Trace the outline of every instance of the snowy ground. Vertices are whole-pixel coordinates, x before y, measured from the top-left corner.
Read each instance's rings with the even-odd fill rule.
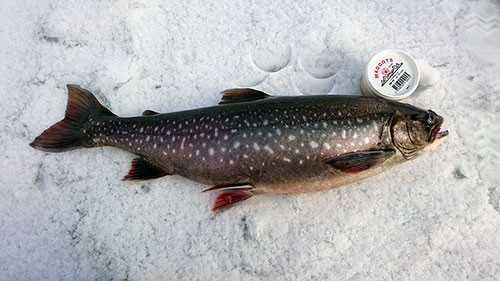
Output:
[[[261,1],[259,5],[240,1],[82,1],[1,0],[0,5],[0,93],[2,102],[0,116],[0,280],[399,280],[498,280],[500,276],[500,153],[500,3],[496,1],[383,1],[347,2]],[[359,94],[358,83],[364,64],[373,53],[385,48],[401,48],[420,60],[423,78],[416,94],[404,101],[433,110],[444,116],[450,136],[440,148],[385,174],[349,186],[324,192],[284,196],[259,196],[214,217],[209,212],[214,194],[199,193],[204,186],[176,176],[140,183],[121,182],[133,155],[111,148],[83,149],[61,154],[48,154],[33,149],[27,144],[43,130],[63,117],[67,95],[65,85],[73,82],[93,91],[113,111],[124,116],[138,115],[145,109],[167,112],[216,104],[221,90],[232,87],[253,87],[276,95],[325,94]]]

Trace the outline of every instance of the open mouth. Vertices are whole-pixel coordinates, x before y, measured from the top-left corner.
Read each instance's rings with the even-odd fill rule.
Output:
[[[449,133],[448,130],[442,131],[440,126],[436,126],[433,130],[429,139],[429,142],[433,143],[436,139],[440,139],[448,136]]]

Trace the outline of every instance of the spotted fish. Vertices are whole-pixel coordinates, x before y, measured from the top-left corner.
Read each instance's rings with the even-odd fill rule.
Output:
[[[69,95],[65,118],[46,130],[31,143],[32,147],[43,151],[60,152],[82,147],[114,146],[139,155],[133,161],[125,180],[145,180],[176,174],[212,186],[205,191],[219,191],[212,210],[216,211],[260,193],[279,193],[283,194],[323,190],[351,183],[379,173],[397,164],[413,158],[425,150],[442,142],[449,132],[439,130],[444,119],[431,110],[424,110],[408,104],[367,97],[326,95],[291,97],[274,97],[253,89],[233,89],[224,91],[221,102],[216,106],[178,112],[161,114],[147,109],[141,117],[122,118],[117,116],[100,104],[91,92],[75,85],[68,85]]]

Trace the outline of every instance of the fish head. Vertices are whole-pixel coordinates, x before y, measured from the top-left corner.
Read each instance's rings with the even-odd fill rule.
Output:
[[[391,124],[391,137],[393,143],[406,159],[410,159],[419,154],[419,152],[431,149],[443,142],[448,135],[448,130],[441,131],[441,127],[444,121],[443,117],[430,110],[424,110],[410,106],[409,106],[401,109],[398,109],[393,117]]]

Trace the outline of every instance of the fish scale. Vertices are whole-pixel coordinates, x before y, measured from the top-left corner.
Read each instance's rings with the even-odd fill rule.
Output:
[[[58,152],[78,147],[113,146],[130,151],[142,157],[133,161],[131,169],[125,179],[148,179],[171,174],[177,174],[202,183],[213,185],[212,189],[226,189],[217,197],[215,210],[248,198],[257,193],[288,193],[320,190],[339,186],[371,176],[407,159],[407,147],[400,149],[403,145],[418,147],[410,151],[416,152],[426,145],[420,145],[394,142],[393,138],[408,140],[412,137],[398,135],[411,132],[410,121],[416,118],[426,119],[431,113],[438,123],[424,126],[416,132],[427,136],[430,144],[435,140],[430,137],[443,119],[431,111],[427,111],[405,104],[373,98],[352,96],[324,96],[272,97],[264,93],[249,89],[234,89],[225,91],[220,105],[211,107],[161,114],[148,110],[140,117],[121,118],[115,115],[101,105],[90,92],[69,84],[69,98],[66,118],[47,130],[32,143],[35,148]]]

